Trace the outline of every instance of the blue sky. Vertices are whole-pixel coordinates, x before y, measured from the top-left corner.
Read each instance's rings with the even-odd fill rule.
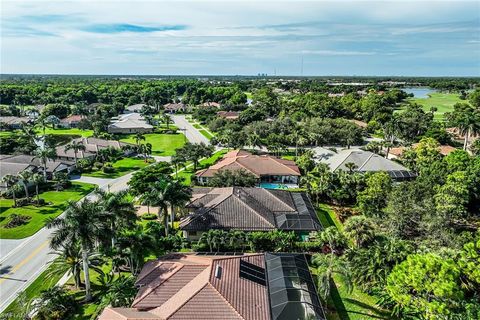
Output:
[[[1,73],[93,74],[186,74],[207,75],[211,74],[250,75],[261,73],[284,75],[299,75],[303,58],[303,75],[309,75],[480,76],[480,1],[301,1],[231,1],[137,1],[88,0],[66,1],[42,1],[2,0],[1,21]]]

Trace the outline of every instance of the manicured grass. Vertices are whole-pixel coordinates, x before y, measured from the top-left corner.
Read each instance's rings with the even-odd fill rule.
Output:
[[[49,205],[38,207],[32,205],[16,208],[12,208],[13,203],[13,199],[0,199],[0,239],[21,239],[32,235],[43,227],[47,218],[56,217],[64,211],[67,205],[68,200],[78,201],[93,190],[95,186],[90,184],[77,182],[73,182],[71,188],[61,191],[48,191],[40,194],[40,198],[43,198]],[[8,223],[10,214],[18,214],[30,216],[31,218],[27,224],[13,228],[4,228],[4,225]]]
[[[194,126],[193,127],[197,129],[202,129],[202,126],[200,124],[196,123],[192,125]]]
[[[227,149],[223,149],[215,153],[210,157],[202,160],[199,162],[199,166],[198,170],[203,167],[208,167],[214,164],[215,163],[225,155],[228,151]],[[193,166],[190,166],[185,170],[180,171],[178,174],[178,179],[183,178],[185,179],[183,183],[186,185],[190,185],[191,183],[191,175],[195,173]]]
[[[34,298],[40,296],[41,292],[55,285],[60,279],[64,275],[58,274],[60,275],[55,275],[51,277],[47,277],[52,268],[51,264],[50,266],[45,269],[24,291],[26,297],[28,302],[29,301]],[[17,298],[4,310],[4,314],[12,311],[18,307],[22,306],[15,306],[16,303],[21,303]]]
[[[101,170],[93,171],[89,173],[83,173],[82,175],[86,176],[102,178],[117,178],[131,172],[142,168],[150,164],[149,162],[146,162],[142,159],[132,158],[124,158],[112,163],[112,165],[115,171],[111,173],[105,173]]]
[[[214,136],[207,131],[203,129],[199,130],[199,132],[205,137],[210,140],[210,138],[211,140]]]
[[[338,227],[336,228],[343,231],[343,226],[342,224],[337,218],[334,211],[333,210],[330,205],[320,203],[317,208],[317,215],[321,223],[324,227],[325,228],[332,226]]]
[[[252,99],[253,95],[251,92],[243,92],[246,94],[247,98],[248,99]]]
[[[149,133],[151,134],[145,134],[146,141],[141,140],[141,143],[152,143],[152,154],[162,156],[170,156],[175,154],[175,149],[182,147],[185,143],[185,136],[179,133],[177,134],[167,134]],[[135,144],[135,135],[130,135],[120,140],[121,141]]]
[[[69,128],[71,129],[62,128],[56,129],[48,128],[45,130],[45,134],[66,135],[79,135],[83,137],[89,137],[93,135],[93,130],[84,130],[76,128]],[[41,129],[37,129],[37,133],[39,134],[43,134],[43,130]]]
[[[461,100],[458,94],[452,93],[447,93],[436,92],[429,94],[429,98],[411,98],[410,100],[423,106],[424,111],[430,111],[430,108],[435,107],[438,109],[434,114],[434,118],[437,120],[443,120],[444,116],[444,113],[453,111],[453,105],[459,102],[466,102],[465,100]]]

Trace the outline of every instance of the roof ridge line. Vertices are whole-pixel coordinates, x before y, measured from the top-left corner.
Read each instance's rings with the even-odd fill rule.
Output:
[[[298,172],[297,172],[291,168],[287,165],[277,160],[283,160],[290,161],[286,159],[281,159],[276,157],[270,156],[269,157],[279,164],[285,167],[292,172],[295,172],[293,173],[298,174]],[[294,164],[296,163],[293,160]]]
[[[258,216],[264,220],[270,225],[274,228],[277,228],[276,223],[276,219],[275,214],[271,210],[266,207],[253,197],[244,191],[240,189],[243,193],[245,193],[247,197],[248,197],[259,204],[260,206],[264,208],[266,212],[271,213],[272,216],[275,223],[275,225],[274,225],[264,217],[260,214],[253,208],[243,201],[237,195],[236,197],[240,202],[242,204],[249,209]]]
[[[359,170],[363,168],[366,164],[366,163],[376,154],[372,152],[370,156],[368,157],[367,158],[357,170]]]

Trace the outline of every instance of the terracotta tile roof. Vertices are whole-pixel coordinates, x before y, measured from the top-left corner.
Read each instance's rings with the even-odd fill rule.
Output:
[[[139,277],[137,283],[143,282],[144,286],[151,287],[156,286],[148,281],[155,282],[155,277],[148,276],[158,269],[166,266],[179,265],[181,270],[187,267],[200,266],[206,267],[194,277],[186,281],[179,278],[173,279],[178,272],[171,273],[167,280],[162,282],[158,287],[168,286],[168,280],[182,281],[174,293],[165,301],[158,299],[157,304],[150,307],[139,307],[134,303],[133,308],[113,308],[107,307],[100,316],[98,320],[144,320],[155,319],[164,320],[272,320],[269,286],[266,276],[263,284],[251,278],[251,274],[246,274],[245,264],[249,269],[256,268],[268,274],[267,264],[265,258],[267,254],[247,254],[239,256],[214,256],[178,253],[165,256],[158,260],[146,264]],[[288,263],[289,270],[297,264]],[[143,293],[139,291],[136,302]],[[149,295],[156,295],[159,293],[152,291]],[[314,319],[324,319],[319,316]],[[311,294],[315,294],[316,290],[313,290]],[[303,272],[303,276],[308,275]]]
[[[235,111],[219,111],[218,113],[217,111],[217,116],[223,118],[230,120],[234,120],[239,118],[240,113]]]
[[[235,229],[247,231],[260,231],[280,229],[285,230],[301,230],[310,231],[319,230],[321,227],[312,205],[306,194],[302,193],[293,193],[288,191],[257,188],[228,187],[230,188],[203,188],[204,194],[195,194],[187,208],[193,209],[192,213],[181,220],[180,225],[181,230],[200,231],[212,229]],[[301,225],[297,225],[286,223],[286,214],[291,219],[300,219],[305,222]]]
[[[60,120],[63,123],[67,123],[80,122],[83,118],[83,116],[81,115],[72,115],[70,116],[69,116]]]
[[[216,102],[205,102],[201,104],[198,106],[205,107],[215,107],[219,108],[220,106],[220,104]]]
[[[254,155],[245,151],[240,151],[240,150],[235,153],[230,152],[225,155],[221,161],[209,167],[208,169],[199,171],[195,175],[199,177],[211,177],[220,170],[238,170],[242,169],[247,171],[258,177],[269,175],[292,176],[300,176],[300,170],[294,161],[282,159],[276,157],[264,155]]]

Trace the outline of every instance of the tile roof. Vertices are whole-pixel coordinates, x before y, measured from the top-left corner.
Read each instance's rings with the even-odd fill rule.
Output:
[[[300,291],[309,297],[298,301],[288,298],[285,303],[301,305],[307,305],[306,301],[311,301],[316,307],[317,314],[309,314],[311,319],[324,320],[322,309],[313,283],[308,269],[304,254],[246,254],[238,256],[221,255],[217,256],[178,253],[167,255],[155,261],[148,262],[144,267],[137,281],[137,285],[141,286],[132,308],[115,308],[107,307],[100,316],[98,320],[146,320],[150,319],[173,320],[269,320],[286,319],[277,317],[272,312],[271,298],[279,289]],[[277,266],[289,274],[295,275],[302,287],[300,288],[287,286],[291,281],[282,282],[280,288],[276,283],[272,289],[267,281],[270,276],[279,275]],[[184,275],[187,279],[182,279],[179,273],[182,269],[191,267],[204,268],[199,273],[195,272],[195,277],[188,273]],[[248,274],[252,269],[261,270],[265,282],[262,283],[251,278]],[[152,303],[148,306],[142,306],[138,303],[148,298]],[[170,287],[169,281],[177,283],[175,290]],[[152,288],[156,290],[145,291],[143,287]],[[309,308],[295,308],[301,312]],[[267,255],[270,259],[268,265],[266,259]],[[177,270],[171,270],[173,265]],[[165,293],[169,297],[165,300]],[[300,318],[303,313],[297,314]],[[272,283],[279,282],[274,279]]]
[[[143,116],[137,113],[127,113],[129,114],[124,114],[120,115],[118,119],[113,121],[108,127],[109,129],[112,128],[131,129],[136,128],[149,129],[153,129],[153,126],[147,123]]]
[[[60,122],[65,123],[80,122],[83,118],[83,116],[81,115],[72,115],[70,116],[69,116],[60,120]]]
[[[269,175],[292,176],[300,176],[300,170],[294,161],[282,159],[276,157],[265,155],[254,155],[248,152],[237,150],[236,153],[230,152],[225,155],[222,160],[206,169],[197,172],[195,176],[202,177],[211,177],[219,171],[226,170],[238,170],[242,169],[247,171],[258,177]]]
[[[40,159],[36,158],[31,155],[0,155],[0,159],[2,166],[8,163],[19,163],[32,165],[38,167],[42,167],[38,170],[43,170],[43,164]],[[47,172],[52,173],[56,171],[60,171],[70,166],[74,165],[74,162],[70,161],[58,160],[54,160],[48,159],[46,165]]]
[[[185,104],[181,103],[168,103],[163,106],[165,110],[174,110],[172,111],[184,110],[186,108]]]
[[[84,137],[82,138],[73,139],[72,142],[80,142],[85,145],[86,148],[85,151],[77,151],[77,157],[79,159],[92,156],[96,154],[98,150],[105,149],[111,147],[116,149],[120,149],[124,146],[133,146],[133,144],[118,141],[114,140],[107,140],[90,137],[86,138]],[[58,157],[67,157],[74,158],[74,151],[72,150],[64,151],[67,144],[56,147],[56,153]]]
[[[353,163],[356,167],[353,171],[364,172],[371,172],[384,171],[392,175],[393,175],[397,172],[403,172],[408,174],[409,170],[397,162],[392,161],[372,152],[358,149],[346,149],[335,152],[322,148],[315,148],[314,151],[319,161],[327,164],[332,171],[341,170],[347,171],[349,170],[346,165],[348,163]]]
[[[27,117],[6,116],[5,116],[0,116],[0,123],[4,123],[8,125],[12,125],[24,123],[27,123],[31,121],[31,119]]]
[[[288,191],[258,188],[227,187],[229,188],[201,188],[205,194],[195,193],[187,207],[194,211],[179,222],[182,230],[201,231],[212,229],[235,229],[247,231],[262,231],[279,229],[284,230],[298,230],[313,231],[321,228],[313,206],[305,193],[293,193]],[[301,224],[289,222],[302,220]]]
[[[234,120],[239,118],[240,113],[235,111],[219,111],[218,113],[217,111],[217,116],[223,118],[231,120]]]

